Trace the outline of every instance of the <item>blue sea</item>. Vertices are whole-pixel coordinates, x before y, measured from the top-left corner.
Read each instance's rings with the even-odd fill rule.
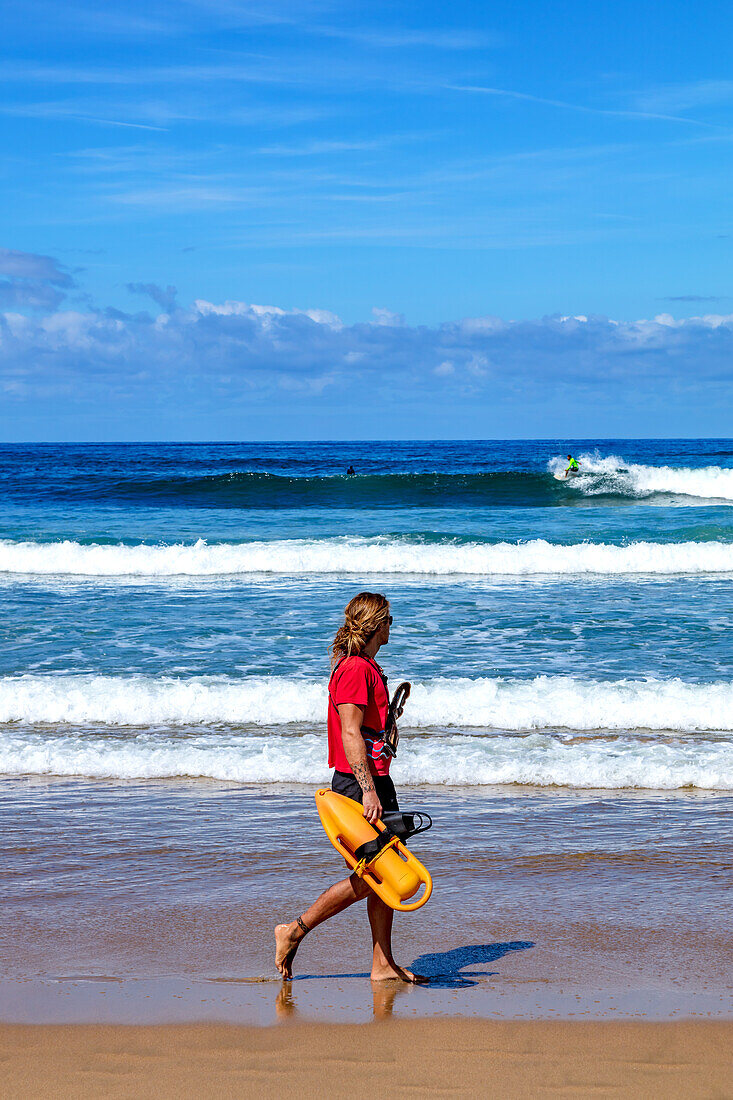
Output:
[[[385,592],[395,618],[390,643],[378,655],[392,683],[412,681],[393,774],[404,805],[430,809],[437,821],[421,852],[437,878],[433,900],[403,925],[415,958],[435,936],[444,944],[458,897],[474,939],[537,940],[537,920],[573,951],[602,921],[620,937],[652,920],[638,901],[654,895],[655,920],[679,954],[704,917],[720,937],[730,925],[724,853],[733,850],[729,795],[733,782],[733,444],[725,440],[537,440],[532,441],[50,445],[0,446],[0,853],[9,920],[0,931],[0,976],[55,973],[270,973],[270,925],[301,908],[339,873],[338,861],[319,828],[311,792],[327,780],[325,721],[330,644],[349,598],[362,589]],[[330,974],[334,957],[358,969],[352,942],[323,935],[309,965]],[[580,462],[580,477],[560,479],[569,450]],[[689,974],[706,970],[700,950],[685,959]],[[653,982],[670,960],[658,955]]]
[[[733,655],[729,641],[733,612],[733,442],[709,441],[575,441],[582,476],[558,481],[569,445],[565,441],[54,446],[4,446],[0,453],[0,767],[3,774],[76,775],[115,779],[185,776],[249,782],[322,782],[326,777],[323,723],[329,645],[348,598],[363,588],[387,593],[396,623],[383,662],[393,680],[409,678],[415,687],[404,717],[399,776],[402,784],[529,784],[586,788],[733,789]]]

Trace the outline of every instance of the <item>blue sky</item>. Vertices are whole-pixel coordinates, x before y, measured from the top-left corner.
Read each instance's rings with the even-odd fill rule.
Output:
[[[733,325],[731,173],[733,82],[729,52],[733,11],[710,3],[443,3],[193,0],[105,3],[2,0],[3,43],[0,293],[1,438],[236,438],[371,435],[371,424],[393,401],[409,399],[409,409],[390,419],[390,430],[410,436],[729,435]]]

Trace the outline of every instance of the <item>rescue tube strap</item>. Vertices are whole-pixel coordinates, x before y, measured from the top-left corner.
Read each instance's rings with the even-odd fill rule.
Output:
[[[370,869],[372,865],[381,854],[389,848],[396,846],[399,842],[399,838],[385,830],[373,841],[360,846],[355,853],[359,861],[353,871],[360,879],[364,872]]]
[[[360,864],[368,865],[384,850],[396,841],[406,841],[411,837],[432,828],[432,820],[429,814],[423,812],[403,813],[398,811],[384,814],[382,819],[385,829],[372,840],[364,843],[355,850],[354,855]]]
[[[386,849],[393,846],[399,841],[399,837],[387,829],[384,829],[374,840],[366,842],[357,848],[354,853],[356,859],[366,867],[370,864]]]

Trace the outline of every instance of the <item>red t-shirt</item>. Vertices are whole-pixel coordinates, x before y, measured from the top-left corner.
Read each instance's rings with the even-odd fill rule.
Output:
[[[328,730],[329,767],[345,772],[352,773],[343,746],[340,716],[336,707],[341,704],[355,704],[364,709],[362,732],[366,743],[367,757],[371,773],[384,776],[389,772],[391,757],[382,754],[383,744],[381,738],[386,722],[389,704],[389,698],[379,666],[370,658],[359,655],[353,655],[343,659],[333,671],[329,685]]]

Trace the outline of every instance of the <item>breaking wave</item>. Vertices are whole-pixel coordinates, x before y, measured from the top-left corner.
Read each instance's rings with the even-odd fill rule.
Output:
[[[519,784],[597,789],[677,789],[686,787],[733,790],[733,743],[725,741],[658,743],[636,739],[600,739],[569,743],[548,734],[533,733],[527,736],[499,736],[452,735],[441,737],[402,739],[397,765],[400,785],[432,784],[459,786]],[[231,735],[226,738],[200,734],[184,738],[152,734],[139,735],[131,740],[104,740],[66,734],[45,738],[35,733],[17,732],[0,737],[0,772],[9,775],[81,775],[99,779],[206,778],[244,783],[327,783],[325,738],[312,734],[296,737],[277,735]]]
[[[415,684],[402,724],[409,729],[454,727],[522,731],[552,728],[580,731],[595,730],[733,731],[733,682],[695,683],[678,680],[589,681],[576,678],[542,676],[527,680],[495,678],[438,678]],[[281,677],[255,677],[240,680],[226,677],[157,678],[140,675],[126,676],[78,675],[25,675],[0,678],[0,723],[88,725],[114,727],[267,727],[300,723],[323,725],[326,708],[326,681]]]
[[[581,471],[579,476],[562,483],[574,492],[587,496],[615,496],[645,498],[659,494],[674,497],[692,497],[709,501],[733,501],[733,469],[713,466],[696,468],[687,467],[655,466],[627,463],[620,456],[595,454],[578,455]],[[565,470],[568,462],[561,456],[555,456],[548,464],[548,469],[555,475]]]
[[[590,682],[568,677],[539,677],[532,680],[440,679],[415,684],[404,718],[398,763],[400,783],[462,786],[516,784],[586,788],[733,789],[733,739],[724,735],[733,729],[733,683],[692,684],[677,680]],[[324,681],[271,677],[237,680],[213,677],[178,680],[174,678],[32,675],[0,678],[0,774],[30,774],[119,779],[197,777],[245,783],[323,783],[328,777],[323,729],[326,699]]]
[[[465,575],[696,574],[733,572],[733,543],[715,541],[666,543],[640,541],[624,545],[584,542],[565,546],[540,539],[519,543],[442,542],[428,543],[404,539],[343,537],[318,540],[289,540],[210,544],[204,541],[166,545],[84,544],[70,540],[46,543],[0,540],[0,573],[18,575],[112,577],[230,576],[256,573],[287,574],[396,574]]]

